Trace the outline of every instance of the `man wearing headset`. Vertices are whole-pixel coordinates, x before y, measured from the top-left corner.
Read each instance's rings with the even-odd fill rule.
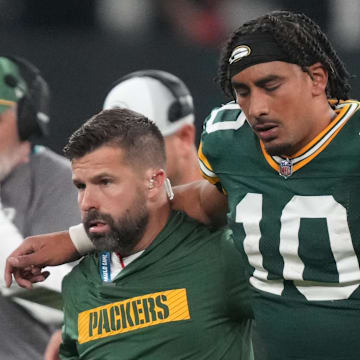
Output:
[[[197,150],[195,144],[195,117],[194,112],[193,99],[189,90],[182,80],[174,75],[164,71],[156,70],[142,70],[133,72],[123,77],[115,83],[107,95],[104,102],[104,109],[109,109],[117,107],[124,107],[139,112],[155,122],[164,137],[167,157],[167,173],[172,185],[179,185],[202,179],[198,161]]]
[[[60,230],[77,222],[80,218],[74,190],[71,181],[71,169],[67,160],[46,148],[35,145],[35,141],[47,132],[48,120],[48,87],[38,70],[24,59],[2,56],[0,60],[0,234],[1,238],[0,245],[1,256],[0,261],[5,264],[6,256],[12,252],[26,236]],[[56,309],[61,307],[59,292],[62,278],[72,267],[67,266],[54,270],[55,277],[49,279],[36,289],[31,298],[19,288],[7,289],[1,283],[0,308],[0,358],[22,360],[41,359],[50,336],[56,325],[62,322],[62,312]]]

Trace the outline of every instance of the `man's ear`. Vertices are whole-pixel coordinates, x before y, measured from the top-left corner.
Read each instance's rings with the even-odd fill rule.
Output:
[[[194,145],[195,141],[195,136],[196,130],[194,124],[184,124],[176,133],[176,134],[181,140],[183,144],[186,144],[192,147]]]
[[[324,66],[324,65],[319,62],[316,63],[308,67],[308,70],[312,80],[313,84],[313,94],[316,95],[322,95],[326,92],[326,88],[328,84],[328,72]]]
[[[163,187],[166,177],[165,171],[163,169],[159,169],[153,170],[155,169],[149,169],[146,174],[146,185],[149,195],[150,199],[151,198],[155,196],[160,192],[163,191]]]

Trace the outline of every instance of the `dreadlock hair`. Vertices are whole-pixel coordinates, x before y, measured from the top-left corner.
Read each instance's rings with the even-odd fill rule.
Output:
[[[256,33],[267,33],[272,36],[282,50],[288,54],[289,62],[299,65],[303,71],[308,73],[308,67],[317,62],[321,62],[328,72],[328,82],[326,93],[328,98],[334,98],[338,100],[346,100],[351,89],[349,81],[350,75],[346,69],[344,64],[340,59],[327,37],[317,24],[304,14],[285,11],[273,11],[263,16],[245,23],[234,31],[222,50],[216,80],[225,94],[233,99],[233,93],[229,71],[229,58],[239,38],[244,35]]]

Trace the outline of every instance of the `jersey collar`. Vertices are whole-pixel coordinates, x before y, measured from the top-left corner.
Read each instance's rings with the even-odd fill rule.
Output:
[[[272,156],[268,154],[262,141],[260,140],[261,149],[266,160],[273,169],[286,178],[296,171],[303,167],[324,150],[335,137],[351,117],[360,107],[360,103],[352,100],[350,101],[340,101],[335,107],[336,117],[323,131],[304,147],[292,156],[287,158],[279,156]],[[333,105],[337,102],[330,99],[329,103]],[[288,170],[283,169],[283,164],[286,164]]]

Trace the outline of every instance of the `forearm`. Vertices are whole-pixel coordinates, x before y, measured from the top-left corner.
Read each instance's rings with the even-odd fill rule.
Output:
[[[32,283],[40,282],[45,280],[49,274],[48,270],[42,272],[43,267],[58,265],[78,259],[80,256],[71,240],[68,231],[39,235],[26,238],[22,244],[14,251],[9,255],[6,261],[5,274],[5,282],[8,288],[12,283],[12,274],[19,285],[26,288],[32,288]],[[31,271],[28,271],[29,267],[31,267]]]
[[[205,224],[209,224],[217,226],[226,225],[227,197],[221,194],[216,187],[205,180],[201,180],[184,185],[177,186],[173,188],[174,192],[174,199],[171,201],[173,209],[183,211],[188,215]]]

